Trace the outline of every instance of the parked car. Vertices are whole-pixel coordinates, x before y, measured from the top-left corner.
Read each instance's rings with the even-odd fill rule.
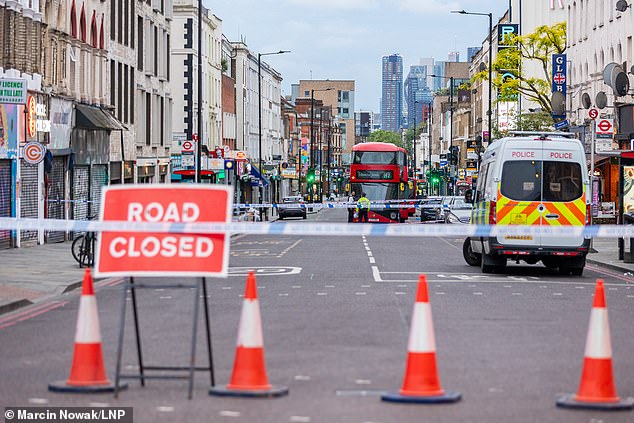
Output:
[[[287,217],[300,217],[306,220],[307,216],[307,211],[305,203],[301,195],[295,196],[288,196],[283,198],[282,203],[278,205],[278,216],[280,220],[282,220]]]
[[[464,202],[464,197],[458,196],[442,196],[440,207],[436,208],[437,213],[435,219],[439,221],[444,222],[446,218],[447,213],[449,210],[451,204],[457,199],[462,199]]]
[[[432,221],[436,221],[437,211],[441,206],[442,197],[428,197],[421,203],[420,208],[421,222]]]
[[[456,197],[452,198],[444,212],[445,213],[444,218],[445,223],[459,223],[468,224],[470,221],[473,205],[465,201],[465,197]]]

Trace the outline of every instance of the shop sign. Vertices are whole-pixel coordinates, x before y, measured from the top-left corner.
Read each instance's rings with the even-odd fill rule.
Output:
[[[34,96],[29,96],[27,102],[27,135],[31,138],[35,137],[37,131],[37,127],[36,102]]]
[[[48,118],[47,112],[47,108],[45,104],[38,103],[36,106],[36,128],[37,132],[43,132],[47,133],[51,131],[51,122]]]
[[[286,169],[282,169],[281,174],[281,175],[283,178],[294,179],[296,178],[296,173],[295,169],[292,169],[288,168]]]
[[[27,93],[28,87],[27,80],[22,79],[4,78],[0,78],[0,104],[25,104],[27,101]]]

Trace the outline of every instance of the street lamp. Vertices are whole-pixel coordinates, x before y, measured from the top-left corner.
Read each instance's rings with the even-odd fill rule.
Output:
[[[314,110],[314,93],[322,91],[330,91],[335,89],[330,87],[323,89],[311,89],[311,110],[310,133],[310,162],[309,160],[310,168],[314,170]],[[310,192],[311,202],[314,203],[314,191],[313,193],[312,182],[310,188]],[[320,122],[321,120],[321,112],[320,114]],[[320,182],[321,180],[321,172],[320,174]]]
[[[258,126],[259,148],[259,161],[258,159],[259,167],[259,204],[262,204],[263,190],[263,179],[262,156],[262,118],[261,114],[262,108],[261,103],[262,99],[261,92],[261,56],[282,54],[291,52],[287,50],[281,50],[276,52],[262,53],[258,53]],[[262,215],[262,209],[260,209],[260,215]]]
[[[454,76],[447,77],[440,75],[433,75],[432,73],[431,77],[446,79],[449,79],[450,83],[450,90],[449,94],[450,100],[450,129],[449,150],[450,154],[452,153],[453,149],[452,150],[453,144],[453,117],[454,109],[453,102],[454,80]],[[450,166],[451,169],[451,163]],[[453,177],[452,180],[453,183]]]
[[[492,142],[492,56],[493,52],[492,37],[493,28],[492,17],[492,13],[485,13],[467,12],[464,10],[460,10],[458,11],[452,11],[451,13],[466,15],[488,16],[489,20],[489,32],[488,36],[489,48],[489,55],[488,60],[489,64],[488,69],[488,109],[487,113],[488,117],[488,129],[489,133],[488,142]]]
[[[418,101],[414,101],[414,127],[413,150],[413,170],[414,182],[416,185],[417,173],[417,167],[416,146],[416,142],[417,128],[416,121],[417,109],[416,105],[421,103]],[[414,192],[414,199],[418,198],[417,197],[417,187],[415,187]]]

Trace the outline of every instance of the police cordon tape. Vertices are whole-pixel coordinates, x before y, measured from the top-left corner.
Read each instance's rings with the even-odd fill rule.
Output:
[[[347,202],[330,202],[326,203],[265,203],[261,204],[257,203],[250,203],[234,204],[233,209],[264,208],[285,208],[289,206],[303,208],[354,208],[358,206],[356,202],[349,203]],[[405,208],[436,208],[440,206],[439,204],[433,205],[410,204],[399,201],[399,203],[375,202],[370,202],[370,208],[398,209]]]
[[[634,225],[553,226],[494,225],[449,224],[437,225],[407,224],[338,223],[316,222],[277,222],[273,223],[251,222],[214,223],[144,222],[118,221],[97,221],[0,217],[0,230],[33,230],[87,232],[142,232],[196,234],[240,233],[262,235],[272,234],[277,235],[354,236],[361,235],[407,237],[475,237],[543,235],[554,236],[583,236],[587,238],[634,238]]]

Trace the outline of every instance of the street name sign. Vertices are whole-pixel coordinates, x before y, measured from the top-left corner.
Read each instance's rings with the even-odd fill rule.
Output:
[[[126,228],[125,232],[102,232],[98,239],[95,269],[96,277],[125,276],[155,276],[224,277],[228,275],[229,233],[200,234],[188,233],[167,233],[135,232]],[[218,185],[181,185],[177,186],[156,185],[112,186],[103,188],[100,217],[102,221],[114,221],[162,223],[167,224],[182,223],[186,224],[201,223],[230,223],[231,218],[233,192],[230,187]]]

